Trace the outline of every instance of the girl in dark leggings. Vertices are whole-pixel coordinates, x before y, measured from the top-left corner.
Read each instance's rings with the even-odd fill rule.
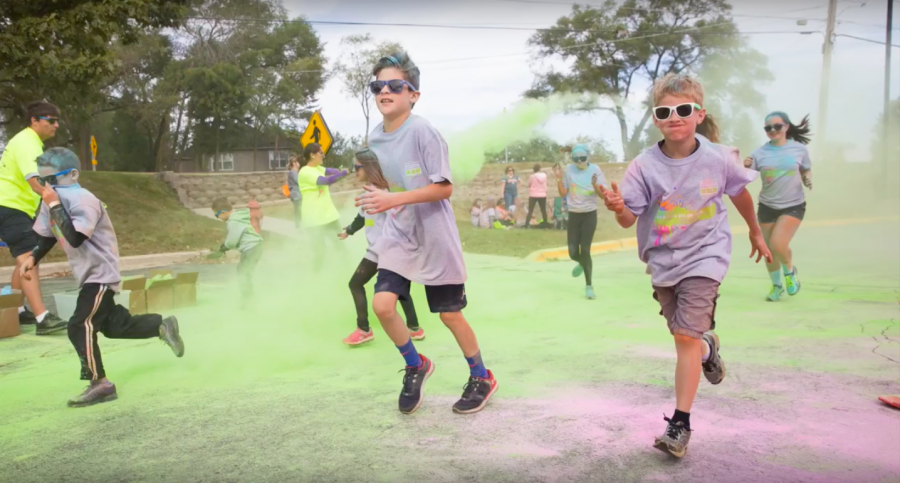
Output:
[[[572,277],[579,277],[583,272],[585,279],[585,296],[591,300],[596,299],[592,284],[592,269],[591,246],[597,225],[599,186],[607,182],[598,165],[588,163],[589,149],[584,143],[572,147],[571,158],[574,164],[566,166],[564,173],[559,166],[554,167],[559,193],[567,199],[569,214],[567,232],[570,258],[578,263],[572,272]]]
[[[371,215],[361,210],[351,225],[345,228],[338,236],[343,241],[364,227],[369,249],[351,278],[349,285],[357,314],[357,328],[342,342],[354,346],[363,344],[375,339],[368,320],[368,307],[365,286],[377,273],[377,256],[370,249],[375,240],[380,234],[387,213]],[[363,149],[355,153],[356,164],[355,168],[357,179],[361,182],[385,190],[389,188],[374,152],[368,149]],[[400,304],[406,317],[411,339],[420,340],[425,338],[424,330],[419,327],[416,313],[412,300],[400,297]]]

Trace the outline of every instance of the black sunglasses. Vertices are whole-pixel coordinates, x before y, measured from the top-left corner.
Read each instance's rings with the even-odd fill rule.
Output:
[[[411,92],[417,92],[417,89],[411,84],[405,80],[401,79],[394,79],[392,80],[378,80],[372,81],[369,85],[371,92],[376,95],[382,92],[383,88],[387,85],[391,93],[395,94],[399,94],[403,91],[403,87],[407,86]]]
[[[355,164],[354,167],[354,172],[358,172],[363,169],[364,169],[364,166],[360,164]]]
[[[576,163],[582,163],[587,162],[587,160],[588,158],[584,156],[576,156],[571,159]]]
[[[58,118],[40,116],[36,119],[42,120],[46,120],[49,124],[54,125],[58,124],[59,120]]]
[[[55,187],[58,183],[58,177],[66,175],[75,170],[75,168],[70,168],[59,172],[53,175],[38,177],[38,181],[41,186],[45,186],[48,184]]]
[[[764,131],[767,133],[776,132],[780,132],[786,125],[787,124],[778,123],[774,123],[776,124],[768,125],[764,126]]]

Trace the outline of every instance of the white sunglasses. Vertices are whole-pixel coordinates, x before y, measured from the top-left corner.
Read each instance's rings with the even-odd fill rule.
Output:
[[[693,103],[686,103],[675,106],[658,106],[653,109],[653,114],[656,119],[661,121],[668,120],[671,116],[673,112],[680,118],[684,119],[692,116],[695,110],[702,110],[702,108],[699,104]]]

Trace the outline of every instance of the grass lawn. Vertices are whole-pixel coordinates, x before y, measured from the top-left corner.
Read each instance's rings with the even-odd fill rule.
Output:
[[[469,221],[457,221],[463,250],[468,253],[524,257],[533,252],[538,250],[563,247],[568,246],[566,230],[542,229],[523,229],[519,228],[507,230],[481,229],[473,227]],[[633,230],[623,230],[615,222],[612,217],[601,214],[594,240],[596,242],[633,236]]]
[[[197,250],[218,247],[224,235],[224,224],[198,215],[185,208],[179,203],[175,194],[162,182],[148,174],[102,172],[86,172],[81,174],[80,183],[106,204],[116,232],[121,256],[137,255]],[[44,260],[48,262],[65,261],[65,255],[57,246]],[[0,256],[0,266],[11,266],[15,262],[4,248],[5,253]]]

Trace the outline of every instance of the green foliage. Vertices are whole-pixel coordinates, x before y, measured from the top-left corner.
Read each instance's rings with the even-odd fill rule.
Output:
[[[543,137],[536,137],[526,141],[513,143],[505,149],[495,152],[485,153],[485,159],[489,162],[502,163],[507,161],[511,163],[520,162],[531,162],[545,164],[554,164],[564,161],[565,157],[562,146],[549,138]]]
[[[362,136],[352,136],[348,138],[338,132],[333,132],[333,142],[328,154],[323,163],[326,167],[343,168],[350,169],[354,164],[354,153],[364,144]]]
[[[570,15],[558,19],[554,29],[540,31],[529,42],[538,49],[538,57],[562,59],[572,66],[566,71],[551,70],[538,75],[532,88],[525,96],[542,97],[555,92],[597,93],[598,99],[584,103],[576,109],[585,111],[604,110],[613,113],[619,121],[622,147],[627,159],[632,159],[652,136],[651,100],[639,107],[640,120],[630,127],[628,101],[636,92],[669,73],[697,73],[706,85],[707,96],[705,102],[707,109],[723,119],[722,126],[726,133],[731,123],[727,121],[742,109],[760,108],[763,98],[758,89],[761,83],[772,79],[764,56],[746,46],[730,16],[731,6],[723,0],[628,0],[620,5],[611,0],[596,6],[574,6]]]

